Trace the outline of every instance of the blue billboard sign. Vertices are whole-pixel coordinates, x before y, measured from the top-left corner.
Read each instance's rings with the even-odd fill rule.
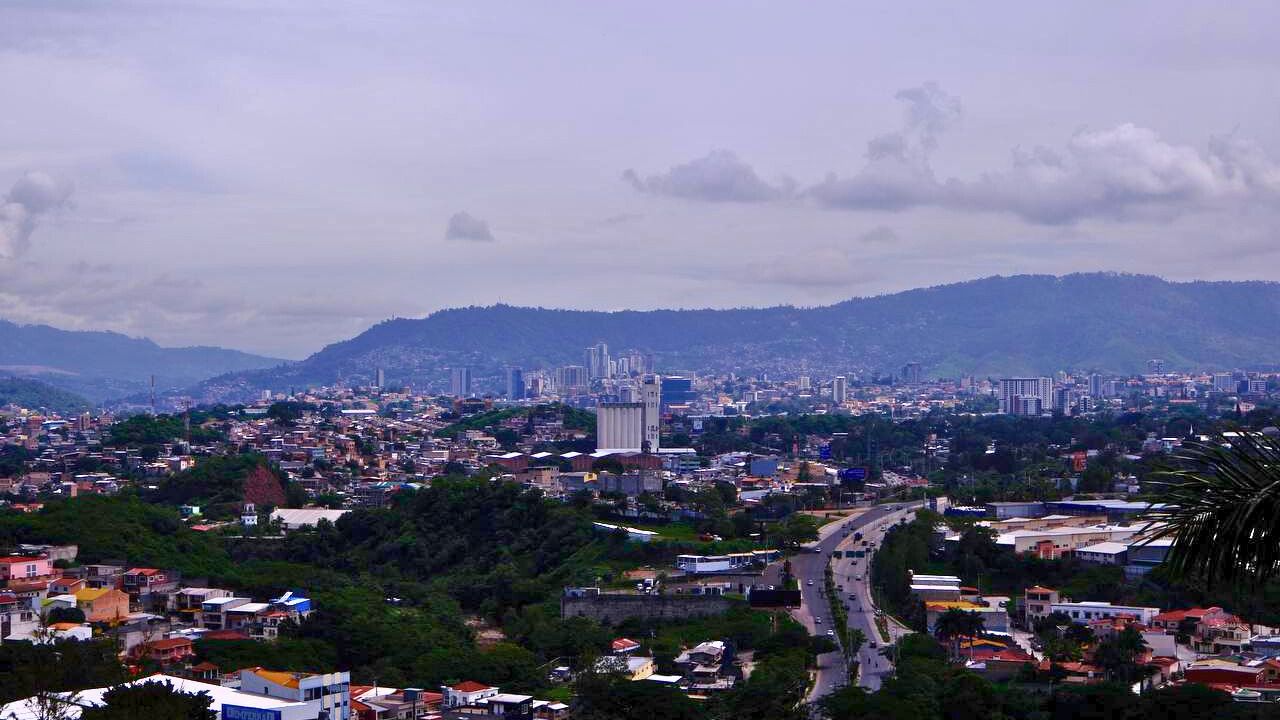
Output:
[[[281,712],[277,710],[257,708],[242,706],[222,704],[221,715],[222,720],[281,720]]]
[[[820,459],[827,460],[831,458],[832,454],[831,445],[829,444],[824,444],[819,447],[819,453]]]
[[[839,475],[842,480],[857,481],[864,481],[867,476],[867,471],[865,467],[853,467],[840,470]]]

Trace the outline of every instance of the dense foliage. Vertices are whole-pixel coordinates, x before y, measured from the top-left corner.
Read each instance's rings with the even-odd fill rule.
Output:
[[[25,408],[39,409],[46,408],[65,417],[88,411],[93,405],[83,397],[40,381],[12,377],[0,379],[0,406],[12,404]]]

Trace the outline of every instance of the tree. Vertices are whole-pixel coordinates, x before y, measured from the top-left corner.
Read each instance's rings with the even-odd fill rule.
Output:
[[[85,623],[85,615],[83,611],[76,607],[54,607],[46,614],[46,622],[51,625],[58,623]]]
[[[796,547],[806,542],[817,540],[819,536],[817,523],[811,516],[800,513],[793,513],[778,524],[774,531],[775,535],[784,546],[791,547]]]
[[[1110,679],[1128,683],[1136,681],[1142,673],[1137,661],[1145,651],[1147,646],[1140,632],[1131,626],[1098,643],[1094,651],[1094,662],[1104,669]]]
[[[966,637],[972,639],[979,636],[984,628],[984,620],[978,613],[965,611],[957,608],[950,608],[937,619],[933,633],[941,640],[950,644],[950,654],[953,658],[959,655],[960,639]]]
[[[1280,440],[1259,433],[1241,432],[1228,440],[1221,437],[1210,443],[1184,443],[1177,456],[1178,467],[1158,473],[1156,482],[1163,505],[1150,511],[1147,517],[1157,524],[1151,539],[1169,537],[1173,541],[1164,564],[1173,578],[1199,574],[1207,580],[1244,581],[1260,584],[1280,572],[1280,526],[1274,519],[1280,516]]]
[[[140,718],[163,718],[167,720],[216,720],[218,714],[210,707],[212,700],[208,693],[190,694],[180,692],[167,682],[146,682],[136,684],[115,686],[103,695],[104,705],[83,709],[80,720],[136,720]]]
[[[655,682],[632,682],[618,674],[600,673],[590,670],[580,675],[574,685],[573,717],[579,720],[652,720],[656,717],[673,720],[697,720],[703,717],[701,708],[692,700],[674,688]],[[662,714],[654,715],[659,708]]]

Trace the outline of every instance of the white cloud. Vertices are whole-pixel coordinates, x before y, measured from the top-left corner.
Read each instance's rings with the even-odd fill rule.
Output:
[[[30,239],[42,216],[65,205],[72,192],[71,185],[42,172],[29,172],[18,180],[0,203],[0,260],[12,260],[24,254],[30,245]]]
[[[622,177],[639,192],[703,201],[753,203],[780,199],[792,193],[792,183],[785,180],[777,184],[771,184],[761,179],[754,169],[728,150],[714,150],[705,156],[673,167],[665,173],[641,177],[632,169],[625,170]]]

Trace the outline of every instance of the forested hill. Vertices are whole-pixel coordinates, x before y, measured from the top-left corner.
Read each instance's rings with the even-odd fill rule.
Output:
[[[388,320],[349,340],[331,345],[296,365],[216,379],[211,387],[276,388],[337,381],[366,382],[380,366],[391,380],[446,387],[450,366],[469,365],[480,379],[491,375],[495,388],[500,368],[507,363],[529,368],[582,363],[583,347],[603,340],[615,351],[653,352],[662,371],[796,372],[803,367],[812,373],[896,373],[904,362],[922,362],[927,375],[1045,373],[1066,367],[1122,373],[1142,371],[1148,359],[1162,358],[1170,369],[1254,367],[1280,364],[1280,284],[1267,282],[1170,282],[1151,276],[1093,274],[997,277],[847,301],[826,307],[602,312],[498,306],[443,310],[423,319]]]
[[[24,408],[37,410],[47,409],[65,416],[73,415],[89,410],[92,404],[80,396],[38,381],[11,377],[0,377],[0,406],[11,404]]]
[[[272,366],[283,361],[217,347],[164,348],[145,338],[133,338],[113,332],[63,330],[43,325],[20,325],[0,320],[0,373],[34,378],[97,401],[145,391],[153,374],[160,389],[185,387],[224,373]]]

